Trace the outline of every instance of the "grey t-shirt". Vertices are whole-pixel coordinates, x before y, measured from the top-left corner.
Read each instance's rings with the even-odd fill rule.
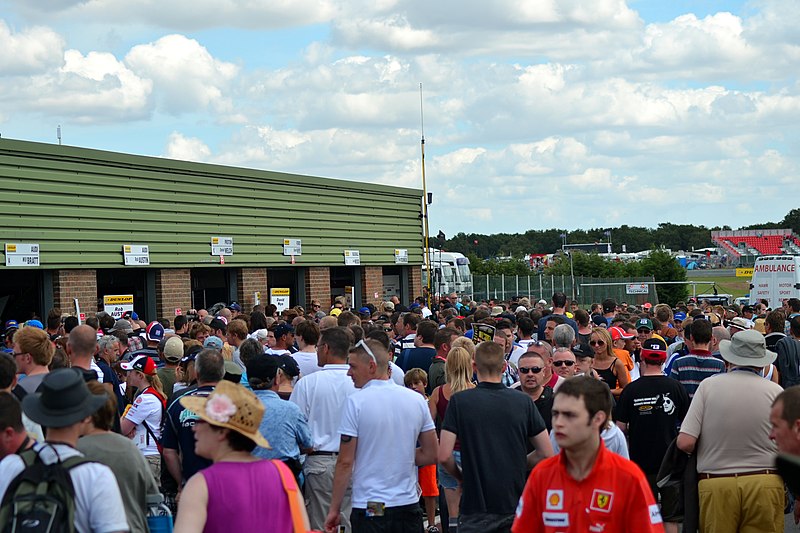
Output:
[[[19,381],[19,385],[29,394],[35,393],[37,389],[42,382],[47,373],[43,373],[41,374],[36,374],[31,376],[27,376]]]
[[[109,466],[117,480],[125,509],[127,519],[132,533],[147,533],[146,511],[147,513],[146,495],[159,492],[147,461],[130,439],[115,433],[107,433],[85,436],[79,439],[77,447],[87,458]]]
[[[774,399],[782,390],[780,386],[752,372],[745,370],[733,370],[725,374],[717,374],[702,381],[695,394],[679,431],[698,438],[697,450],[697,471],[701,473],[728,474],[774,468],[774,460],[777,449],[775,443],[768,437],[771,429],[769,414]]]

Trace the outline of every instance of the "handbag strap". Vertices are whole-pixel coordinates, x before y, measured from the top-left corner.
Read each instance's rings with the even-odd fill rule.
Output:
[[[293,526],[294,533],[305,533],[306,531],[297,495],[298,489],[294,476],[286,465],[282,461],[276,460],[271,460],[278,470],[282,482],[283,488],[287,495],[289,503]]]

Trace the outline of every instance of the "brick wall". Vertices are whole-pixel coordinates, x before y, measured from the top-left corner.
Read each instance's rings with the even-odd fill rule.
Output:
[[[260,301],[261,305],[265,305],[269,303],[269,294],[267,290],[267,268],[240,268],[237,274],[238,282],[237,302],[241,305],[243,313],[250,313],[255,303],[254,292],[260,292]]]
[[[175,316],[175,309],[180,307],[184,315],[191,307],[191,276],[190,269],[186,268],[184,269],[161,269],[156,272],[156,302],[157,316],[170,318]]]
[[[96,315],[97,305],[97,281],[96,270],[57,270],[53,274],[54,305],[62,310],[62,313],[75,314],[75,308],[73,300],[78,298],[81,311],[88,317]],[[50,310],[44,310],[45,314]]]
[[[361,281],[362,296],[363,300],[360,305],[364,305],[370,303],[378,307],[383,299],[383,268],[379,266],[364,266]],[[375,299],[375,293],[378,293],[378,297]]]
[[[421,266],[409,266],[409,287],[410,293],[408,296],[408,305],[417,297],[422,295],[423,279]]]
[[[310,267],[306,270],[305,279],[306,300],[305,309],[311,309],[311,300],[319,300],[323,310],[327,311],[331,305],[330,275],[330,271],[329,267]]]

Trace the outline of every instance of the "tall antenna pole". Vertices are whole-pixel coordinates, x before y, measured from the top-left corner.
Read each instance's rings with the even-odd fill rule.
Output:
[[[431,287],[432,271],[429,250],[429,228],[428,205],[428,196],[426,183],[425,162],[425,147],[424,124],[423,99],[423,86],[420,82],[420,104],[421,126],[421,166],[422,174],[423,196],[424,259],[427,273],[427,278],[426,283],[427,293],[426,302],[429,308],[431,307]]]
[[[57,127],[57,134],[58,144],[61,145],[62,143],[61,128],[60,123]]]

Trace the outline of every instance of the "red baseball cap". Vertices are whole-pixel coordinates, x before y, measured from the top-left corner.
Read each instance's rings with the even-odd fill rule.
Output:
[[[633,334],[626,333],[624,329],[618,326],[614,326],[608,329],[610,333],[613,341],[624,339],[632,339],[636,336]]]
[[[119,366],[124,370],[129,371],[134,370],[139,371],[147,375],[155,375],[157,372],[157,368],[153,359],[146,355],[138,355],[128,363],[122,362]]]

